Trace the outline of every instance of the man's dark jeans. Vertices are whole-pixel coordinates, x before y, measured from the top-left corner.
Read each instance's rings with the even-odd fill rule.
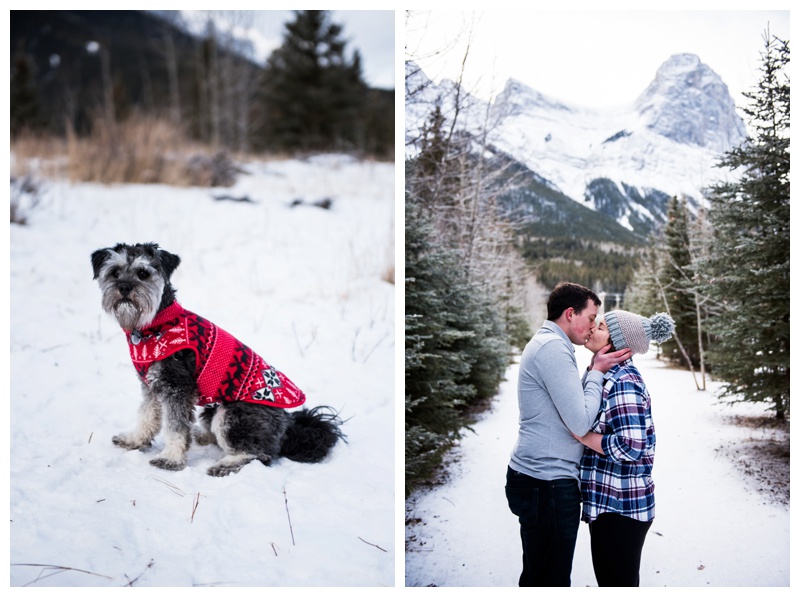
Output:
[[[581,497],[579,482],[574,479],[562,479],[543,481],[515,471],[509,467],[507,472],[506,495],[510,509],[519,518],[523,551],[523,570],[519,580],[519,586],[570,586],[570,576],[578,529],[580,524]]]

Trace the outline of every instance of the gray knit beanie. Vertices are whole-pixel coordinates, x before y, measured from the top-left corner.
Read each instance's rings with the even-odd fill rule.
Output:
[[[651,341],[659,343],[669,340],[674,332],[674,320],[665,313],[657,313],[649,319],[636,314],[621,310],[614,310],[605,314],[604,319],[609,332],[611,341],[616,350],[630,348],[634,354],[643,354],[647,352]]]

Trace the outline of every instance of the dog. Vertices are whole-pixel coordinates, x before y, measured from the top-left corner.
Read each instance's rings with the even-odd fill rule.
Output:
[[[97,250],[91,254],[92,270],[102,292],[102,309],[114,317],[125,333],[133,363],[141,381],[143,397],[135,430],[112,437],[114,445],[130,450],[147,448],[163,427],[164,449],[149,464],[162,469],[177,471],[186,467],[188,449],[193,438],[200,445],[217,444],[224,454],[207,472],[212,476],[225,476],[238,471],[254,459],[268,466],[280,457],[311,463],[323,461],[339,439],[346,441],[341,429],[342,421],[336,412],[325,406],[287,411],[304,403],[305,395],[293,382],[232,336],[205,319],[183,308],[169,279],[181,261],[179,256],[162,249],[155,243],[120,244]],[[195,406],[202,406],[199,427],[195,427]]]

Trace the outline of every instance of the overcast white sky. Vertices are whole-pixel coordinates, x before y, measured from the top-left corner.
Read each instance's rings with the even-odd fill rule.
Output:
[[[370,86],[380,88],[391,89],[395,87],[395,14],[393,10],[374,11],[352,10],[331,11],[332,21],[343,26],[343,38],[348,41],[346,52],[349,57],[357,48],[361,56],[363,77]],[[241,34],[247,28],[247,37],[253,42],[256,56],[259,62],[265,61],[272,51],[282,44],[284,29],[284,24],[294,18],[293,12],[289,10],[276,10],[274,11],[212,11],[216,17],[227,19],[237,25]],[[187,18],[194,19],[201,24],[205,22],[209,11],[183,11]]]
[[[473,31],[465,73],[465,88],[486,100],[501,91],[507,79],[513,77],[541,93],[572,104],[598,108],[617,106],[632,103],[654,78],[659,67],[673,54],[693,53],[723,79],[737,105],[745,104],[740,92],[751,90],[759,78],[760,52],[764,49],[762,36],[768,25],[771,33],[789,41],[789,11],[768,11],[608,10],[518,11],[483,10],[471,12],[449,11],[418,12],[406,20],[406,58],[416,58],[431,79],[456,78],[463,58],[470,25]]]

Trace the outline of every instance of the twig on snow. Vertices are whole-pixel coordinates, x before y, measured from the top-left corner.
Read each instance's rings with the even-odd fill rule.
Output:
[[[270,544],[276,557],[278,556],[277,550],[274,542],[271,542]]]
[[[306,352],[311,346],[315,341],[317,337],[317,330],[316,325],[311,331],[311,339],[307,342],[305,346],[302,346],[296,326],[294,320],[292,323],[292,328],[296,343],[301,356],[305,356]]]
[[[298,349],[303,357],[305,356],[305,352],[302,347],[299,339],[296,327],[294,321],[292,323],[292,328]]]
[[[389,336],[389,335],[388,331],[384,336],[380,338],[376,344],[372,347],[362,361],[364,363],[366,363],[368,359],[371,355],[380,345],[383,341],[385,339]]]
[[[371,543],[367,541],[360,537],[358,537],[361,541],[386,553],[388,551],[387,550],[382,548],[376,544]]]
[[[198,506],[199,505],[200,493],[198,492],[193,504],[193,507],[191,516],[190,523],[193,523],[194,516]]]
[[[139,574],[135,579],[129,580],[128,584],[125,586],[133,586],[133,584],[140,579],[142,575],[154,565],[154,560],[151,559],[150,561],[143,572]],[[128,578],[126,574],[125,576],[127,578]]]
[[[25,587],[42,579],[62,572],[73,571],[87,574],[113,580],[113,577],[108,576],[89,571],[66,566],[43,564],[21,563],[12,563],[11,566],[21,566],[40,567],[42,569],[36,579],[26,584]],[[53,570],[52,574],[48,574],[47,576],[42,576],[42,573],[46,570]]]
[[[174,493],[182,497],[185,495],[185,492],[176,486],[161,478],[152,475],[152,478],[164,484]]]
[[[296,546],[295,542],[291,520],[288,507],[288,500],[285,488],[284,486],[283,492],[285,500],[285,506],[287,514],[291,536],[292,538],[292,544]]]

